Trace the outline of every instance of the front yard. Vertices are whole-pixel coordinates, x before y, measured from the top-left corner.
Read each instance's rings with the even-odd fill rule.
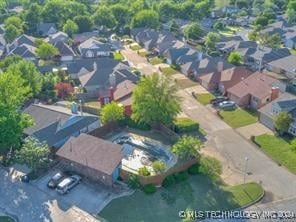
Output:
[[[136,44],[133,44],[129,47],[133,50],[136,51],[141,49],[143,48],[139,45],[135,43]]]
[[[224,110],[220,111],[220,114],[224,121],[229,125],[234,128],[237,128],[252,124],[257,122],[257,115],[255,111],[249,110],[237,108],[238,109],[232,110]]]
[[[271,135],[264,134],[259,136],[255,137],[255,141],[265,153],[278,163],[284,166],[290,171],[295,174],[296,174],[296,152],[291,150],[290,141],[286,140],[280,137],[278,137]]]
[[[163,58],[158,57],[154,57],[150,59],[149,58],[149,62],[153,65],[155,65],[160,64],[165,62],[165,59]]]
[[[163,67],[165,68],[161,68],[161,71],[165,74],[172,75],[177,73],[178,71],[170,67]]]
[[[210,101],[216,97],[211,93],[205,93],[203,94],[197,94],[197,98],[196,98],[198,102],[204,105],[206,105],[210,104]]]
[[[171,187],[167,188],[161,188],[155,193],[151,195],[147,195],[143,192],[137,190],[133,195],[113,200],[109,205],[107,205],[99,215],[109,221],[133,222],[138,221],[173,221],[181,221],[178,215],[179,211],[191,209],[196,210],[222,210],[233,209],[244,206],[257,199],[262,195],[263,191],[259,185],[252,183],[231,187],[226,187],[215,184],[213,184],[209,178],[201,175],[195,175],[197,176],[192,176],[187,180]],[[118,217],[118,212],[120,212],[120,217]]]
[[[175,79],[175,81],[177,85],[180,89],[184,89],[192,87],[197,85],[199,84],[193,81],[188,78],[183,78],[181,79]]]
[[[114,52],[113,55],[114,60],[116,60],[120,61],[124,60],[124,57],[120,52],[116,51],[118,52]]]

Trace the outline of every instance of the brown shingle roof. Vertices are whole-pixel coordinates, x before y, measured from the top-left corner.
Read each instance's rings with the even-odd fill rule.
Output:
[[[124,156],[121,152],[122,147],[120,145],[89,135],[85,134],[81,134],[76,138],[72,137],[66,142],[64,146],[59,149],[56,154],[61,157],[66,159],[88,167],[104,173],[108,175],[112,175],[114,169],[118,166]]]
[[[238,97],[242,97],[249,94],[258,98],[264,98],[270,93],[272,86],[272,84],[277,81],[276,80],[264,74],[257,72],[235,85],[229,89],[228,88],[228,93],[230,93],[237,96]]]

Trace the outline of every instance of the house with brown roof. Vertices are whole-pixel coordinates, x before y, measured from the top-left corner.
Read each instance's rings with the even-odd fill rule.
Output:
[[[60,160],[60,163],[63,169],[76,172],[94,181],[102,182],[107,185],[112,186],[119,176],[119,168],[122,160],[124,156],[122,153],[122,146],[87,134],[82,134],[77,137],[72,137],[58,150],[56,154]]]
[[[250,70],[244,67],[235,67],[228,69],[224,70],[221,72],[213,72],[203,75],[200,76],[199,79],[202,86],[209,90],[215,90],[219,89],[222,93],[224,93],[230,88],[241,81],[241,80],[246,78],[250,76],[253,72]]]
[[[272,78],[269,76],[259,72],[257,72],[244,79],[237,84],[227,90],[227,94],[230,100],[236,102],[239,106],[244,107],[248,107],[258,109],[277,98],[279,95],[280,91],[278,87],[274,87],[277,85],[277,80]]]

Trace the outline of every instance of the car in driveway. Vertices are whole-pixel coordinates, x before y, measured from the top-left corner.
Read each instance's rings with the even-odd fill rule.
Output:
[[[65,177],[61,172],[56,173],[54,176],[53,175],[50,179],[47,184],[47,187],[53,189],[55,189],[57,186]]]
[[[56,189],[57,192],[61,194],[65,194],[67,193],[73,188],[80,183],[81,179],[81,177],[77,175],[74,175],[67,177],[62,180],[57,186]]]
[[[210,99],[210,103],[214,106],[218,106],[217,105],[222,102],[230,100],[228,99],[230,98],[223,96],[217,96],[217,97],[211,100]]]
[[[233,101],[224,101],[220,103],[218,104],[220,105],[218,105],[220,109],[227,110],[232,110],[236,108],[236,103]]]

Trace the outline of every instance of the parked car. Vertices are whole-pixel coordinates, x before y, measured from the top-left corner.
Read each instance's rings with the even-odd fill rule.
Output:
[[[236,103],[233,101],[224,101],[220,103],[219,104],[219,108],[225,110],[231,110],[236,108]]]
[[[56,173],[53,177],[51,177],[47,184],[48,187],[52,189],[56,188],[58,184],[62,181],[65,176],[60,172]]]
[[[67,193],[73,188],[80,183],[81,179],[81,177],[77,175],[73,175],[64,179],[58,184],[56,189],[58,193],[62,194],[66,194]]]
[[[24,176],[20,176],[22,177],[20,178],[23,183],[29,183],[30,179],[28,175],[22,175]]]
[[[211,100],[210,99],[210,103],[215,106],[222,102],[230,100],[228,99],[230,98],[223,96],[219,96],[215,98]]]

